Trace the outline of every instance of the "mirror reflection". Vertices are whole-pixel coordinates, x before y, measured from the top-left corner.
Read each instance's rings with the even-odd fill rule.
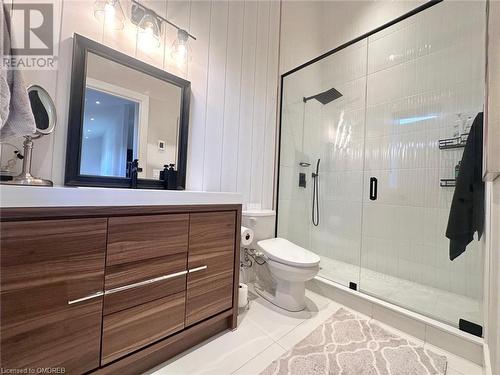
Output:
[[[117,177],[129,177],[131,163],[138,158],[140,170],[138,178],[153,179],[157,180],[165,164],[177,164],[179,128],[182,89],[177,86],[94,54],[88,53],[85,91],[82,142],[82,151],[80,165],[80,174],[85,175]]]

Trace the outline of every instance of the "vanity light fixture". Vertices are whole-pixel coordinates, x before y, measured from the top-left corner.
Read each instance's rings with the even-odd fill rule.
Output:
[[[147,51],[160,47],[161,43],[160,36],[161,38],[161,23],[156,16],[154,12],[146,11],[145,12],[138,25],[138,43],[141,48]]]
[[[161,26],[163,22],[177,29],[177,37],[172,46],[171,55],[178,65],[188,60],[189,50],[189,46],[188,39],[191,38],[196,41],[196,38],[185,30],[163,17],[159,15],[151,9],[144,6],[136,0],[132,0],[131,17],[131,22],[138,27],[139,32],[138,41],[141,48],[147,49],[156,48],[161,45]]]
[[[124,26],[125,15],[121,6],[119,0],[96,0],[93,7],[94,11],[94,17],[102,23],[103,23],[108,27],[115,30],[122,30]]]
[[[190,47],[188,41],[189,35],[186,31],[182,29],[178,29],[178,34],[176,40],[172,43],[171,56],[178,66],[182,66],[187,61],[190,54]]]

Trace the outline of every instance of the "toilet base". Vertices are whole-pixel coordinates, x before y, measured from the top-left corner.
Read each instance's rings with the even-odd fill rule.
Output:
[[[274,305],[290,312],[298,312],[304,310],[306,306],[305,301],[305,282],[292,282],[280,280],[276,285],[276,290],[274,295],[264,290],[257,286],[255,288],[256,293]]]

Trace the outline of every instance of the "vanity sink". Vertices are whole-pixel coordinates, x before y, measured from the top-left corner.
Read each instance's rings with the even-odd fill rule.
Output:
[[[190,191],[158,190],[142,189],[99,188],[93,187],[55,187],[49,188],[45,187],[11,186],[1,185],[0,190],[0,207],[4,208],[11,207],[50,207],[73,206],[134,206],[157,205],[189,205],[212,204],[242,204],[242,195],[237,193]]]

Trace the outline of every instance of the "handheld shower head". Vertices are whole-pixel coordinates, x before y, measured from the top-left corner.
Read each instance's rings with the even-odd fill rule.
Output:
[[[317,177],[319,174],[319,170],[320,160],[322,159],[318,158],[316,166],[316,170],[314,174],[314,172],[312,173],[312,177]]]

